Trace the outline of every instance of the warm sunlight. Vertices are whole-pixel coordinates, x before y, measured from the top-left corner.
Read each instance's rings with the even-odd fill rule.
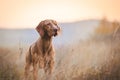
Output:
[[[120,80],[120,0],[0,0],[0,80]]]
[[[111,1],[103,0],[99,1],[93,0],[91,1],[87,0],[81,1],[83,0],[65,0],[67,1],[61,0],[29,0],[23,1],[25,0],[11,0],[13,1],[0,0],[0,14],[1,12],[0,19],[0,28],[34,28],[40,21],[45,19],[49,19],[49,18],[57,20],[59,22],[71,22],[80,20],[91,19],[100,19],[105,16],[111,20],[120,20],[120,12],[117,10],[119,6],[118,5],[119,1]],[[109,5],[108,3],[109,1]]]

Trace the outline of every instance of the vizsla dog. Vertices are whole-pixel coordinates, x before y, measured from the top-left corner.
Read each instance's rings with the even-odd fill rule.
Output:
[[[36,28],[37,31],[41,37],[33,44],[30,46],[29,50],[26,55],[26,59],[25,70],[25,80],[27,80],[28,76],[28,74],[30,73],[30,69],[31,65],[33,68],[33,76],[34,80],[37,80],[38,78],[38,70],[39,68],[44,69],[45,73],[47,74],[51,74],[54,66],[54,56],[55,54],[54,49],[52,43],[52,38],[53,36],[57,36],[60,31],[60,28],[55,20],[44,20],[43,22],[42,20]]]

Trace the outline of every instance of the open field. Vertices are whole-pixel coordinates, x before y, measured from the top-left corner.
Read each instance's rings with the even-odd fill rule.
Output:
[[[55,45],[56,54],[55,59],[56,61],[54,70],[53,75],[53,80],[120,80],[120,39],[120,35],[119,37],[120,31],[118,30],[114,37],[113,34],[106,35],[102,36],[104,35],[99,36],[93,35],[89,38],[84,40],[78,40],[73,43],[65,45],[64,44],[60,45]],[[22,48],[21,45],[17,44],[16,46],[10,47],[0,47],[0,80],[22,80],[23,76],[24,68],[24,62],[25,52],[27,51],[28,45],[22,45]],[[40,70],[39,71],[39,79],[44,80],[45,78],[44,71]],[[30,75],[29,80],[32,80],[31,77]],[[32,74],[33,73],[29,74],[32,75]]]

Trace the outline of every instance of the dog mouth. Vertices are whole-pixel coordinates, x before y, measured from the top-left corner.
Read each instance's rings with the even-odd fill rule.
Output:
[[[56,31],[54,34],[54,37],[57,36],[58,33]]]
[[[54,29],[53,37],[54,35],[54,37],[57,36],[58,32],[58,29]]]

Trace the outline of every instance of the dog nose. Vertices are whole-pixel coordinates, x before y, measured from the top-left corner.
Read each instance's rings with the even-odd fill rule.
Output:
[[[55,32],[57,32],[57,29],[54,29]]]

